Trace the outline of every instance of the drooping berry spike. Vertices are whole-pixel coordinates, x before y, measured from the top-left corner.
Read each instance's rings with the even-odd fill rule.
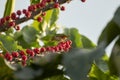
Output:
[[[16,12],[11,13],[11,15],[5,17],[0,19],[0,32],[5,32],[3,31],[9,30],[7,29],[13,27],[14,29],[19,30],[20,28],[19,27],[15,27],[15,26],[20,24],[31,19],[34,19],[34,17],[42,12],[41,17],[45,16],[46,13],[44,12],[46,11],[54,8],[59,9],[60,8],[63,12],[65,9],[66,8],[62,6],[60,7],[61,4],[66,3],[69,1],[67,0],[41,0],[41,2],[33,5],[28,6],[28,8],[26,9],[21,10],[17,10]],[[14,20],[15,25],[9,25],[10,22],[13,22]],[[41,22],[42,20],[42,18],[38,18],[38,21]],[[85,2],[85,0],[82,0],[82,2]],[[24,13],[24,16],[21,17],[21,15],[23,15]]]
[[[54,53],[58,53],[65,52],[69,51],[69,50],[71,47],[72,41],[71,40],[67,40],[67,41],[57,43],[59,44],[55,46],[50,46],[37,48],[31,49],[27,49],[24,51],[21,50],[17,52],[16,51],[10,52],[12,53],[7,52],[4,56],[6,60],[12,62],[12,61],[17,64],[19,63],[16,61],[22,62],[20,63],[24,66],[27,65],[26,61],[30,61],[28,60],[32,59],[37,56],[39,57],[39,55],[46,55],[48,53],[52,53],[50,52]]]

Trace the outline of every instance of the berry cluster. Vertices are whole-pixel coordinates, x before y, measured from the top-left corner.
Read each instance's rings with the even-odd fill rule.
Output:
[[[62,12],[63,10],[64,12],[65,8],[64,6],[61,6],[61,4],[71,1],[72,0],[64,0],[66,1],[60,0],[42,0],[41,2],[33,5],[28,6],[28,8],[26,9],[21,10],[17,10],[16,12],[11,13],[11,15],[5,17],[0,19],[0,29],[1,27],[0,31],[5,31],[9,28],[12,27],[16,29],[16,30],[20,30],[20,28],[19,24],[23,22],[28,21],[30,19],[34,19],[34,16],[35,16],[41,13],[40,17],[39,15],[37,19],[34,20],[37,20],[38,22],[42,22],[43,18],[43,15],[44,17],[46,13],[44,12],[46,11],[53,8],[57,8],[58,9],[59,7]],[[87,0],[81,0],[81,2],[85,2]],[[21,15],[24,15],[24,17],[21,17]]]
[[[60,7],[60,4],[54,0],[42,0],[40,3],[28,6],[28,8],[26,9],[21,10],[17,10],[16,12],[11,13],[11,15],[5,17],[0,19],[0,26],[4,27],[2,26],[7,25],[7,28],[5,29],[12,27],[16,29],[16,30],[20,30],[20,25],[19,27],[18,23],[21,17],[21,15],[24,15],[24,19],[28,19],[26,20],[31,19],[33,19],[35,15],[33,14],[37,12],[39,13],[37,14],[41,13],[41,15],[36,18],[38,19],[34,19],[38,21],[38,22],[42,22],[43,18],[43,16],[47,15],[46,14],[44,10],[43,12],[42,9],[43,9],[49,4],[53,4],[53,8],[60,8],[63,12],[65,9],[65,7],[63,6]]]
[[[58,45],[54,46],[50,46],[37,48],[31,49],[26,49],[25,51],[19,50],[21,51],[11,52],[12,53],[6,52],[6,54],[4,56],[6,60],[12,63],[16,63],[21,62],[22,65],[25,66],[27,61],[28,61],[36,57],[36,56],[39,57],[37,56],[42,56],[46,54],[53,53],[58,53],[65,52],[69,51],[69,50],[71,47],[72,41],[70,40],[69,40],[62,42],[58,43]]]
[[[81,0],[81,2],[85,2],[87,0]]]

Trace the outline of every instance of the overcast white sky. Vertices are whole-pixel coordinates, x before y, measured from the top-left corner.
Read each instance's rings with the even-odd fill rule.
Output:
[[[119,5],[120,7],[120,0],[87,0],[85,1],[87,2],[83,3],[79,0],[74,0],[69,4],[65,4],[66,8],[66,11],[60,13],[59,20],[58,19],[58,24],[62,25],[66,27],[74,27],[78,28],[80,33],[83,34],[89,38],[95,43],[97,43],[97,40],[102,30],[110,19],[111,19],[113,15],[115,10],[116,10]],[[16,10],[20,9],[27,8],[27,7],[29,4],[29,0],[16,0]],[[0,17],[2,17],[2,13],[4,8],[4,5],[6,0],[0,0],[0,6],[1,4],[0,10],[1,14],[0,12]]]

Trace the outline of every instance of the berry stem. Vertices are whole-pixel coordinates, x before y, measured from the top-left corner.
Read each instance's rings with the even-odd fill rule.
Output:
[[[19,19],[15,20],[16,25],[18,25],[29,20],[35,18],[33,17],[37,15],[41,12],[45,12],[46,11],[54,8],[54,3],[50,4],[49,4],[44,7],[45,8],[40,9],[40,8],[35,11],[32,11],[32,12],[31,16],[27,18],[25,17],[23,17]],[[4,31],[8,30],[9,26],[4,24],[5,25],[0,26],[0,32],[4,32]],[[69,1],[70,0],[58,0],[58,2],[60,5],[65,3]]]

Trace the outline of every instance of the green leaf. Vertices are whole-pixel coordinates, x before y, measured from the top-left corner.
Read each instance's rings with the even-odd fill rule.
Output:
[[[115,13],[113,19],[113,20],[119,27],[120,29],[120,8],[119,6]]]
[[[39,35],[37,30],[32,27],[29,26],[25,26],[22,30],[23,39],[29,44],[30,43],[38,41],[37,40],[37,35]]]
[[[85,36],[83,35],[81,35],[81,37],[83,48],[95,48],[96,46],[94,43]]]
[[[105,54],[102,58],[98,58],[98,59],[94,61],[96,62],[94,62],[102,72],[108,72],[109,69],[108,64],[109,57]]]
[[[83,46],[81,38],[81,34],[79,32],[76,28],[69,28],[71,29],[65,28],[64,31],[64,33],[68,36],[71,41],[72,39],[72,47],[77,48],[82,48]]]
[[[114,46],[113,47],[110,58],[109,62],[109,66],[111,74],[119,76],[120,72],[120,61],[119,63],[120,57],[120,37],[116,42]]]
[[[36,4],[40,2],[40,0],[30,0],[31,5]]]
[[[40,45],[39,45],[39,42],[37,41],[37,35],[38,35],[38,32],[33,27],[29,27],[28,26],[23,28],[21,31],[17,32],[14,33],[14,38],[18,42],[19,45],[22,46],[23,48],[39,47]],[[29,38],[33,38],[29,40]],[[28,39],[28,42],[27,42],[27,39]],[[27,32],[26,30],[28,30]],[[25,36],[23,37],[23,35]],[[25,30],[25,29],[27,29]],[[26,37],[26,36],[28,36]],[[29,28],[29,29],[28,29]],[[26,31],[26,32],[25,31]],[[33,32],[32,32],[33,31]],[[36,31],[36,32],[35,31]],[[29,33],[30,33],[30,34]],[[32,36],[31,36],[32,35]],[[25,41],[26,40],[26,41]]]
[[[59,9],[53,9],[53,10],[50,20],[50,29],[53,27],[57,20],[59,15]]]
[[[107,79],[108,75],[107,77],[106,74],[99,69],[94,63],[92,66],[92,69],[90,70],[89,77],[92,78],[96,78],[96,80],[109,80]],[[91,78],[90,80],[92,80]]]
[[[17,50],[17,46],[18,46],[16,42],[12,37],[4,35],[0,35],[0,39],[1,45],[0,46],[4,48],[6,52],[7,51],[9,52],[16,51]]]
[[[59,10],[57,9],[51,9],[53,10],[49,10],[46,12],[46,16],[44,18],[43,16],[43,21],[41,23],[37,21],[34,21],[32,24],[32,25],[35,29],[39,31],[44,32],[47,30],[49,31],[50,30],[54,27],[55,27],[55,24],[58,18]]]
[[[8,67],[5,63],[4,59],[0,57],[0,80],[13,80],[13,70]]]
[[[102,57],[104,53],[104,49],[102,47],[104,46],[99,46],[101,47],[97,47],[97,48],[92,50],[88,49],[72,49],[69,53],[64,55],[63,60],[63,65],[65,66],[66,72],[69,77],[74,80],[88,80],[88,79],[87,75],[89,71],[94,60],[96,60],[101,57]]]
[[[34,21],[32,24],[33,27],[37,30],[41,32],[44,32],[46,30],[47,24],[45,20],[44,19],[41,23],[37,21]]]
[[[71,80],[67,78],[63,75],[56,75],[58,76],[54,76],[44,79],[45,80]]]
[[[45,15],[44,19],[48,24],[50,21],[51,17],[53,13],[53,10],[50,10],[46,11],[46,17]]]
[[[9,28],[6,32],[5,30],[6,35],[11,36],[13,36],[14,31],[13,28]]]
[[[55,54],[51,53],[53,54],[47,54],[46,56],[42,57],[36,57],[36,59],[34,59],[34,63],[30,64],[30,65],[20,69],[15,72],[15,77],[21,80],[27,80],[25,79],[30,80],[32,79],[33,80],[43,80],[47,78],[52,78],[53,80],[55,76],[60,76],[60,74],[62,79],[63,71],[59,69],[58,70],[58,66],[61,62],[61,55]],[[27,76],[24,76],[25,75]]]
[[[29,67],[24,67],[24,68],[19,70],[15,72],[15,77],[20,80],[32,80],[39,75],[43,74],[42,73],[42,70],[40,68],[36,70],[33,69]]]
[[[20,30],[19,32],[15,32],[14,35],[14,39],[17,40],[21,35],[22,37],[22,32]]]
[[[118,77],[116,76],[112,76],[107,73],[105,73],[99,69],[99,67],[97,65],[93,64],[91,69],[89,75],[90,80],[118,80]]]
[[[8,16],[13,12],[15,7],[14,8],[15,5],[15,1],[17,0],[7,0],[4,12],[4,16],[2,17]]]
[[[105,47],[109,45],[120,33],[120,31],[119,27],[114,21],[110,21],[104,29],[100,36],[98,41],[98,45],[103,44],[104,46]]]
[[[15,40],[19,42],[17,43],[24,48],[39,47],[40,47],[39,42],[35,41],[36,42],[27,43],[24,39],[22,35],[20,36]]]

